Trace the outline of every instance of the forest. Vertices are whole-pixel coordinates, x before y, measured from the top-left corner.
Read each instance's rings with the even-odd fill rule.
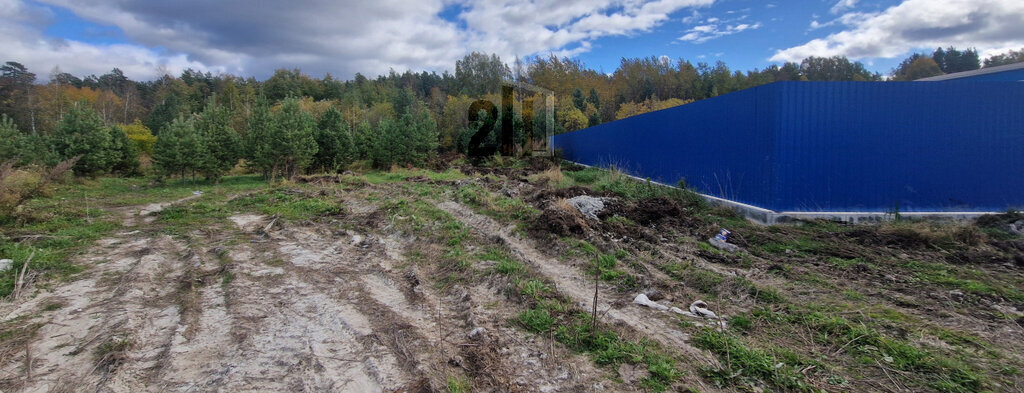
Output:
[[[243,162],[243,169],[269,177],[280,176],[290,178],[300,173],[341,171],[357,160],[375,168],[426,165],[440,153],[467,153],[470,138],[486,120],[467,117],[470,105],[481,97],[496,102],[502,80],[517,80],[552,90],[555,96],[554,133],[561,133],[777,81],[902,81],[1024,61],[1024,50],[1007,52],[981,61],[976,50],[949,48],[911,55],[887,76],[868,71],[863,64],[843,57],[810,57],[802,61],[747,71],[731,70],[724,62],[695,64],[683,59],[673,61],[666,57],[624,58],[610,75],[591,69],[579,60],[552,56],[513,60],[511,67],[495,54],[470,53],[456,63],[454,73],[394,71],[371,80],[358,72],[352,80],[339,80],[329,74],[317,79],[297,69],[279,69],[266,80],[185,69],[179,76],[166,75],[153,81],[133,81],[116,68],[106,74],[81,78],[54,68],[44,84],[35,73],[13,60],[0,67],[0,160],[13,168],[34,165],[48,168],[73,158],[72,171],[79,176],[153,174],[160,178],[217,179]],[[545,127],[546,118],[540,111],[526,110],[537,130]],[[512,119],[518,136],[522,141],[523,118]],[[496,143],[492,136],[485,143]]]

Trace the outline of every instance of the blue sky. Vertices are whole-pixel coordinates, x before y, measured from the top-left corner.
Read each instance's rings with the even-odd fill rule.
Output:
[[[768,2],[753,0],[728,0],[716,2],[711,6],[690,11],[685,10],[675,14],[672,21],[649,33],[605,38],[595,43],[593,51],[581,54],[579,58],[596,69],[615,70],[621,57],[660,56],[664,55],[674,59],[684,58],[694,63],[703,61],[712,64],[720,60],[725,62],[733,69],[748,70],[780,63],[769,60],[777,50],[803,44],[812,38],[823,37],[840,30],[841,26],[833,25],[812,30],[810,26],[812,21],[827,22],[838,17],[829,11],[837,2],[832,1],[809,0],[800,2],[784,1]],[[715,26],[725,34],[699,42],[679,39],[700,26]],[[870,58],[861,60],[870,70],[886,73],[903,59]],[[877,11],[899,3],[898,1],[878,1],[859,5],[858,9],[863,12]],[[744,24],[758,27],[732,33],[727,27]]]
[[[513,57],[552,54],[577,57],[591,68],[610,73],[616,69],[622,57],[664,56],[699,62],[725,61],[733,70],[747,70],[811,56],[845,55],[884,75],[912,52],[929,52],[938,46],[976,47],[984,56],[1024,47],[1024,2],[1017,0],[816,0],[796,1],[714,0],[417,0],[338,1],[330,0],[279,1],[275,0],[178,0],[171,2],[135,0],[0,0],[0,33],[9,38],[0,43],[0,53],[25,64],[44,79],[55,66],[77,75],[102,74],[117,66],[134,79],[150,79],[187,68],[265,78],[277,68],[298,67],[317,77],[327,72],[347,80],[357,71],[372,76],[392,70],[454,70],[455,61],[471,51],[496,53],[509,63]]]

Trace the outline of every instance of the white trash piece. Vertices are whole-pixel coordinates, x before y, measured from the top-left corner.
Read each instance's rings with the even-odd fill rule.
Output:
[[[1024,220],[1019,220],[1015,222],[1008,225],[1008,228],[1010,232],[1020,235],[1024,235]]]
[[[634,298],[633,303],[645,306],[661,311],[665,311],[669,309],[669,307],[659,304],[650,300],[645,294],[641,293]]]
[[[707,309],[708,306],[707,303],[701,300],[696,300],[689,306],[690,313],[703,318],[714,319],[718,319],[718,316],[713,312]]]
[[[14,260],[10,259],[0,259],[0,272],[9,270],[12,268]]]

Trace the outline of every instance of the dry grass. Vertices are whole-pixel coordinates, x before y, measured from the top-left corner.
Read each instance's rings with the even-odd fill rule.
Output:
[[[535,175],[535,181],[542,182],[551,185],[561,184],[565,179],[560,167],[556,166],[546,170]]]
[[[68,173],[78,160],[77,156],[60,163],[52,168],[35,167],[15,168],[13,160],[0,164],[0,216],[9,215],[15,211],[20,205],[30,199],[46,193],[48,185],[63,178]]]

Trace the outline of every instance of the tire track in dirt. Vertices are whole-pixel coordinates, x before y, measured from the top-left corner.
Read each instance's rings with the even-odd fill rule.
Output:
[[[491,218],[476,213],[467,207],[455,202],[447,201],[436,205],[441,209],[447,212],[466,225],[487,237],[496,238],[509,247],[517,258],[535,268],[539,273],[556,284],[556,289],[570,298],[584,309],[589,310],[593,305],[593,283],[588,281],[578,269],[547,257],[534,246],[530,240],[520,238],[512,233],[512,227],[503,227]],[[681,352],[696,365],[718,365],[717,360],[688,343],[689,337],[677,328],[678,320],[673,315],[629,305],[622,308],[609,308],[605,315],[615,322],[624,324],[636,331],[659,342],[667,347]],[[605,287],[603,293],[610,293],[613,289]]]
[[[59,391],[63,389],[79,390],[85,386],[108,386],[110,391],[139,391],[159,358],[164,343],[169,340],[179,319],[179,309],[172,299],[174,286],[165,285],[166,281],[176,281],[182,246],[166,236],[138,237],[141,233],[134,231],[103,240],[89,254],[96,255],[80,263],[92,266],[81,278],[56,287],[52,291],[41,293],[6,315],[3,320],[32,315],[47,304],[64,303],[60,309],[40,315],[35,319],[42,325],[29,345],[33,376],[32,380],[20,379],[22,392]],[[112,352],[110,362],[124,362],[122,367],[130,363],[132,367],[118,368],[117,373],[107,373],[104,369],[112,366],[99,366],[96,353],[101,346],[120,341],[132,344],[122,353]],[[24,355],[20,362],[16,358],[1,367],[4,375],[16,375],[24,372],[17,367],[24,364]]]
[[[30,343],[32,379],[26,379],[24,354],[0,361],[0,382],[6,391],[188,392],[203,391],[393,391],[410,388],[444,389],[448,376],[465,374],[474,380],[474,386],[519,391],[587,391],[606,383],[605,372],[594,368],[586,359],[506,325],[510,314],[494,304],[508,300],[497,294],[504,289],[478,284],[468,287],[436,287],[429,269],[404,260],[405,252],[418,246],[400,234],[340,233],[335,226],[320,223],[304,225],[280,224],[268,233],[261,232],[269,217],[241,213],[221,225],[173,238],[151,230],[123,232],[97,242],[78,263],[87,267],[86,272],[30,299],[4,308],[4,321],[24,316],[42,325]],[[103,367],[97,366],[97,347],[123,339],[125,344]],[[475,326],[487,329],[472,339],[466,336]],[[62,303],[61,309],[40,312],[47,304]],[[136,210],[125,208],[126,216],[137,216]],[[133,219],[126,219],[125,225],[140,225]]]
[[[171,350],[173,359],[164,374],[164,386],[182,390],[269,391],[392,391],[414,378],[403,370],[387,348],[374,340],[371,316],[362,313],[347,292],[354,284],[348,281],[307,279],[324,273],[316,271],[320,262],[345,260],[348,256],[329,245],[317,244],[314,248],[301,236],[292,236],[292,230],[272,231],[265,243],[235,245],[228,254],[233,278],[228,284],[207,286],[208,295],[204,295],[198,337],[208,334],[215,338],[182,340]],[[253,227],[260,228],[268,221],[262,216],[244,215],[230,218],[242,230],[234,233],[244,238],[259,241],[257,236],[248,234]]]
[[[301,278],[317,286],[336,286],[353,301],[353,306],[366,316],[374,334],[369,338],[388,349],[411,377],[408,384],[414,384],[419,380],[430,380],[433,388],[442,390],[452,367],[465,368],[471,375],[475,371],[493,376],[507,386],[518,379],[523,391],[535,391],[535,387],[547,385],[549,389],[557,390],[561,384],[579,383],[570,376],[581,377],[578,372],[570,375],[569,369],[554,367],[558,372],[548,382],[530,378],[531,372],[519,375],[525,369],[516,361],[533,362],[532,377],[542,365],[538,358],[547,358],[546,354],[506,342],[507,332],[498,328],[509,316],[497,318],[480,318],[471,311],[479,310],[470,291],[458,287],[442,293],[419,281],[428,279],[429,274],[419,267],[404,260],[403,251],[412,246],[402,236],[347,233],[343,236],[333,235],[322,230],[294,227],[275,233],[279,252],[289,258],[302,271]],[[489,333],[483,342],[466,342],[466,334],[476,327],[484,327]],[[517,356],[509,362],[499,361],[486,353],[489,349]],[[598,376],[599,372],[592,372],[589,376]],[[486,370],[475,370],[486,365]]]

